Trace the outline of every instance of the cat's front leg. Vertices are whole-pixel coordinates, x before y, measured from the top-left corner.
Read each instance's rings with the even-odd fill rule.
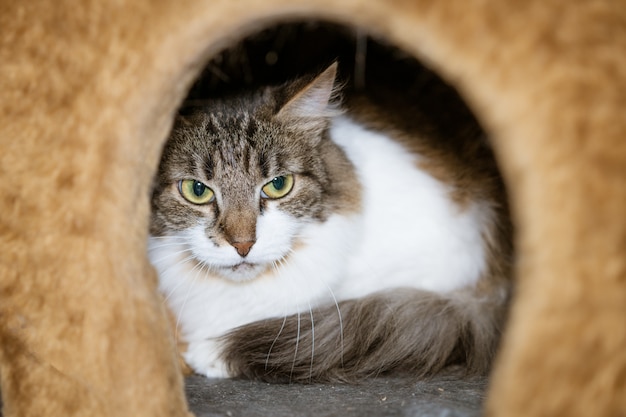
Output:
[[[187,350],[183,355],[186,362],[196,373],[201,374],[209,378],[226,378],[230,376],[225,361],[221,359],[222,345],[215,339],[210,339],[189,343]]]

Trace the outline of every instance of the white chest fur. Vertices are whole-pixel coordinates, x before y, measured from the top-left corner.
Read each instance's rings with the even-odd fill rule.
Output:
[[[450,199],[450,188],[418,168],[419,156],[410,154],[399,144],[376,132],[369,131],[345,118],[338,118],[333,126],[332,137],[345,151],[356,167],[363,190],[363,224],[361,244],[349,259],[350,279],[346,281],[339,292],[341,298],[358,297],[375,291],[393,287],[407,286],[438,292],[447,292],[476,282],[485,268],[484,249],[481,234],[489,214],[487,208],[475,202],[463,210]]]

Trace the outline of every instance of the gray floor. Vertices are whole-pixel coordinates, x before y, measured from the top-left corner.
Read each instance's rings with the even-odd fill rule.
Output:
[[[366,417],[481,417],[482,404],[488,379],[479,377],[463,378],[457,370],[432,378],[427,381],[416,381],[406,378],[379,378],[366,381],[358,385],[283,385],[241,380],[212,380],[199,376],[191,376],[186,379],[186,390],[190,407],[197,417]]]
[[[304,416],[327,417],[377,416],[384,417],[400,416],[407,417],[480,417],[487,380],[479,377],[463,378],[456,370],[424,381],[416,381],[405,378],[379,378],[366,381],[358,385],[282,385],[240,380],[211,380],[198,376],[188,377],[186,382],[188,399],[191,409],[199,417],[255,417],[259,416],[284,417]]]

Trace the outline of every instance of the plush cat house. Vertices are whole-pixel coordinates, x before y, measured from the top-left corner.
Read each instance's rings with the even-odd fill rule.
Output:
[[[3,1],[0,16],[0,372],[4,415],[178,416],[187,414],[171,329],[156,288],[156,279],[145,254],[151,180],[176,110],[204,65],[215,53],[253,32],[292,19],[322,19],[375,34],[420,59],[456,87],[489,134],[508,189],[516,230],[516,293],[508,327],[492,379],[486,414],[496,416],[617,416],[626,413],[626,117],[626,7],[619,1],[589,0],[581,3],[562,0],[435,2],[431,1],[331,0],[152,1],[82,2],[44,0],[29,2]]]

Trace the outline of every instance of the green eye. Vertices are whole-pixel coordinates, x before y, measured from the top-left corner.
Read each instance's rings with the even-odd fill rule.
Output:
[[[290,192],[293,187],[294,183],[293,175],[277,176],[270,182],[263,186],[262,191],[262,197],[272,199],[277,199],[281,198],[285,196]]]
[[[179,191],[184,198],[188,201],[194,204],[201,205],[206,204],[214,200],[214,193],[211,189],[201,182],[196,180],[191,180],[181,180],[178,185]]]

